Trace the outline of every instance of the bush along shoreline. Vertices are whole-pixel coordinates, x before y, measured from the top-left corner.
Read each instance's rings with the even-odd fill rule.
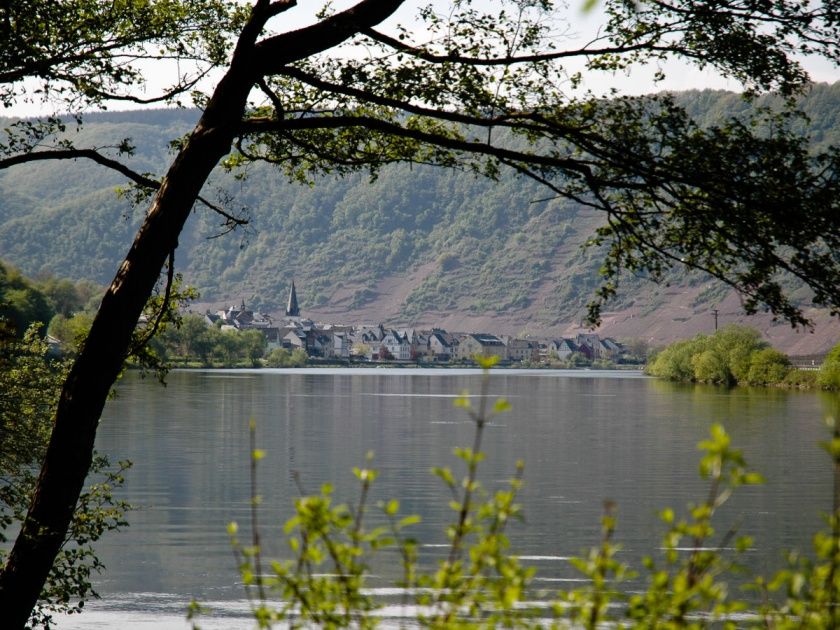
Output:
[[[758,331],[744,326],[728,325],[710,335],[700,335],[670,344],[651,358],[644,371],[649,375],[677,382],[688,382],[732,386],[738,385],[840,391],[840,343],[832,349],[818,370],[799,369],[793,366],[788,356],[770,346],[766,341],[762,340]]]

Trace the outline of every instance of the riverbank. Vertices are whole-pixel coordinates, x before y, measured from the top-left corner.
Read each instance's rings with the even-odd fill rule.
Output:
[[[480,367],[475,362],[437,362],[345,360],[310,358],[305,363],[298,365],[271,366],[265,360],[225,362],[215,361],[205,362],[193,360],[171,360],[167,366],[171,369],[256,369],[289,368],[344,368],[348,369],[371,368],[410,369],[453,369],[460,370]],[[517,370],[541,370],[606,371],[643,371],[645,364],[599,362],[591,365],[575,365],[514,362],[510,361],[497,363],[498,368]],[[130,365],[128,369],[141,369],[136,365]]]

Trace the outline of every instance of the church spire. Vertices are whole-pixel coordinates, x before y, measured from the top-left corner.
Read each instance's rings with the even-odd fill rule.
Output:
[[[292,280],[286,310],[286,317],[300,317],[300,311],[296,294],[295,284]]]

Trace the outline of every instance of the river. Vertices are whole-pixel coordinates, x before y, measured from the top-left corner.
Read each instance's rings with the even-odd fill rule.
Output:
[[[105,411],[98,435],[98,449],[115,459],[127,458],[135,462],[119,495],[134,505],[126,530],[107,535],[97,548],[108,569],[95,581],[103,600],[89,603],[86,613],[61,619],[60,630],[186,628],[185,607],[194,598],[214,612],[200,620],[202,629],[251,627],[225,525],[234,520],[247,532],[249,507],[249,420],[254,418],[259,448],[267,452],[258,469],[265,554],[281,556],[280,530],[298,493],[296,475],[307,492],[316,492],[323,482],[333,482],[337,499],[355,502],[359,490],[351,468],[362,465],[369,450],[380,473],[371,500],[399,498],[402,513],[417,513],[424,519],[413,531],[421,542],[421,562],[431,567],[443,552],[445,523],[451,516],[446,488],[429,470],[443,464],[460,471],[452,447],[471,445],[474,426],[452,402],[465,391],[478,394],[482,377],[477,370],[373,369],[172,371],[165,387],[131,372],[125,375]],[[767,478],[765,486],[740,488],[715,521],[722,530],[734,525],[755,538],[755,550],[746,555],[750,569],[766,573],[781,567],[783,549],[806,548],[832,498],[830,462],[816,444],[827,436],[824,419],[835,412],[835,399],[822,393],[677,385],[647,378],[636,372],[537,370],[493,370],[488,394],[510,400],[512,410],[492,419],[485,432],[480,480],[493,490],[514,476],[516,459],[525,460],[525,484],[520,497],[526,519],[509,530],[513,551],[537,569],[537,583],[549,588],[573,586],[579,578],[567,560],[597,542],[603,501],[610,498],[618,504],[616,540],[624,546],[619,558],[636,565],[643,554],[656,554],[662,530],[657,514],[665,506],[680,508],[705,496],[706,484],[698,478],[698,443],[714,421],[723,423],[751,466]],[[385,593],[394,580],[396,561],[385,556],[370,584]]]

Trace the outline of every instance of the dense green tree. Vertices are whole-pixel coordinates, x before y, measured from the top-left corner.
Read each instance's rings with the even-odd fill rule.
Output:
[[[0,475],[0,543],[7,543],[7,535],[15,533],[15,524],[23,521],[37,478],[37,470],[43,457],[50,434],[53,413],[68,365],[52,356],[47,345],[40,337],[35,324],[27,330],[22,339],[0,333]],[[99,479],[85,490],[74,507],[72,520],[33,612],[30,624],[49,628],[52,612],[80,612],[86,599],[95,596],[90,577],[104,568],[91,546],[104,533],[124,525],[125,503],[113,499],[111,489],[122,482],[122,471],[128,464],[112,469],[104,457],[96,456],[91,470]],[[0,549],[0,561],[5,553]]]
[[[266,364],[268,367],[277,368],[302,367],[306,365],[307,359],[306,352],[300,348],[296,348],[291,352],[284,348],[276,348],[267,355]]]
[[[233,330],[218,331],[218,333],[215,337],[212,352],[215,358],[225,365],[235,365],[242,352],[242,342],[239,331]]]
[[[828,390],[836,391],[840,390],[840,343],[832,348],[824,360],[818,373],[817,380],[817,384],[822,388]]]
[[[265,354],[267,347],[267,341],[265,335],[258,330],[252,329],[240,332],[241,346],[245,357],[255,367],[260,364],[260,360]]]
[[[764,348],[767,344],[762,340],[759,332],[749,327],[733,325],[728,325],[715,332],[710,339],[715,352],[719,354],[725,363],[728,373],[728,378],[722,382],[730,384],[748,381],[752,355],[756,350]]]
[[[796,324],[805,319],[779,283],[778,272],[790,272],[813,288],[815,303],[840,309],[840,247],[838,151],[810,154],[807,141],[789,129],[790,113],[759,112],[756,120],[732,120],[704,129],[668,96],[605,99],[580,89],[583,76],[564,64],[576,58],[587,72],[622,71],[673,56],[716,69],[743,82],[752,93],[771,88],[789,96],[806,86],[807,78],[792,53],[818,53],[837,60],[840,25],[834,0],[816,6],[788,0],[770,3],[605,0],[608,22],[597,39],[578,47],[556,37],[550,0],[495,2],[485,11],[466,1],[454,1],[451,10],[439,13],[434,5],[420,10],[418,24],[406,29],[389,22],[404,0],[362,0],[337,14],[325,9],[311,26],[276,33],[277,17],[295,7],[295,0],[255,0],[248,13],[214,14],[219,32],[237,32],[232,54],[213,92],[197,98],[203,111],[193,131],[177,143],[177,155],[160,182],[79,150],[68,156],[96,159],[122,172],[154,195],[134,242],[103,299],[88,336],[66,380],[34,501],[0,576],[0,606],[11,629],[24,626],[72,519],[72,510],[90,466],[97,423],[110,388],[133,345],[133,331],[165,265],[170,279],[179,235],[216,163],[237,169],[259,159],[274,163],[294,178],[306,180],[321,172],[376,171],[391,162],[425,163],[459,168],[494,177],[506,167],[539,181],[557,195],[604,213],[606,223],[593,238],[607,247],[601,301],[614,293],[621,269],[658,275],[674,263],[704,270],[743,291],[748,310],[762,304]],[[20,152],[0,161],[0,168],[60,156],[31,143]],[[508,135],[521,143],[514,149],[501,143]],[[217,207],[231,226],[237,218]]]
[[[694,345],[692,341],[685,340],[676,342],[659,352],[648,367],[648,372],[653,375],[677,381],[689,381],[694,379],[694,367],[691,362],[694,354]]]
[[[750,368],[747,377],[746,382],[752,385],[764,385],[780,383],[783,381],[791,369],[790,360],[785,354],[772,348],[763,348],[752,353],[750,360]]]
[[[647,368],[650,374],[671,380],[688,382],[692,381],[728,385],[742,384],[765,385],[782,382],[791,370],[789,358],[784,354],[768,346],[757,331],[743,326],[729,325],[717,331],[712,335],[699,335],[689,340],[680,341],[670,345],[657,354]]]
[[[222,330],[219,326],[210,325],[204,317],[197,314],[191,313],[183,316],[177,326],[169,326],[157,338],[158,352],[174,362],[188,363],[197,361],[204,365],[221,365],[231,367],[247,363],[253,366],[258,366],[266,351],[267,341],[264,333],[256,329],[239,330],[233,329]]]
[[[55,313],[46,295],[21,275],[19,271],[0,262],[0,322],[4,322],[5,326],[16,332],[20,338],[33,323],[47,324]]]
[[[5,306],[0,315],[12,322],[16,330],[23,332],[32,323],[49,321],[53,313],[45,296],[33,287],[7,289],[4,296]]]
[[[83,280],[75,283],[67,278],[57,278],[52,275],[45,279],[37,282],[38,289],[46,296],[52,309],[56,313],[68,318],[83,310],[95,310],[96,304],[90,307],[89,303],[92,298],[96,299],[101,295],[102,289],[91,282]]]
[[[266,358],[266,366],[272,368],[278,368],[289,367],[290,353],[288,349],[280,347],[282,348],[275,348],[269,352]]]
[[[39,288],[47,298],[53,311],[66,317],[70,317],[76,311],[80,309],[83,305],[80,301],[74,283],[67,279],[61,279],[49,278],[48,280],[39,283]]]
[[[693,370],[692,379],[697,381],[718,384],[730,384],[732,379],[732,375],[726,363],[725,357],[711,349],[706,349],[699,353],[692,356],[691,363]]]
[[[207,364],[213,345],[213,341],[211,337],[211,332],[204,318],[197,314],[187,314],[182,319],[180,327],[169,329],[164,337],[165,343],[171,347],[171,353],[187,358],[198,358],[202,364]]]
[[[61,314],[56,314],[49,323],[48,334],[61,342],[63,350],[72,355],[77,354],[89,331],[93,318],[92,313],[86,312],[81,312],[68,317]]]

